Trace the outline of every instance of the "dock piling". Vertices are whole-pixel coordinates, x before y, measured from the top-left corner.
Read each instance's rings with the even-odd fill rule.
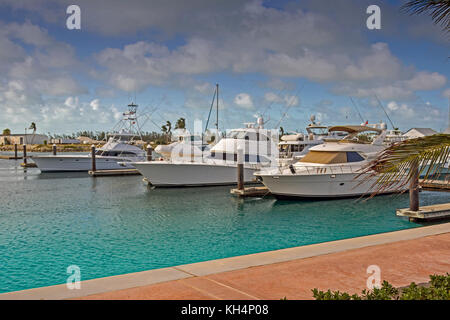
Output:
[[[27,162],[27,155],[26,144],[24,144],[23,147],[23,162],[26,166]]]
[[[53,144],[52,147],[52,152],[55,157],[57,154],[57,148],[56,144]]]
[[[152,161],[152,151],[153,151],[151,146],[149,143],[147,146],[147,161]]]
[[[14,158],[17,159],[18,159],[18,146],[16,142],[14,145]]]
[[[91,152],[92,166],[92,170],[90,171],[95,172],[96,170],[96,164],[95,149],[96,149],[94,144],[93,146],[92,144],[91,148]]]
[[[237,178],[238,190],[243,190],[244,188],[244,157],[243,150],[242,148],[238,148],[237,153]]]

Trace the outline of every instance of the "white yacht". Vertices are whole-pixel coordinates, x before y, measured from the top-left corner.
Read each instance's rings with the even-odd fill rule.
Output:
[[[220,140],[209,150],[198,156],[187,159],[184,157],[178,157],[176,153],[171,155],[170,160],[158,161],[149,161],[135,162],[131,163],[146,179],[152,185],[158,187],[204,186],[211,185],[228,185],[237,183],[237,149],[241,147],[244,151],[245,162],[244,163],[244,182],[257,182],[253,174],[264,166],[268,166],[274,161],[278,152],[277,147],[278,135],[271,135],[276,130],[267,130],[263,128],[264,121],[259,117],[257,124],[251,123],[247,123],[245,128],[230,130],[226,136]]]
[[[186,158],[190,160],[191,157],[197,158],[202,156],[202,153],[209,148],[209,144],[204,141],[204,136],[197,134],[191,134],[186,132],[177,136],[175,141],[167,145],[159,145],[155,148],[155,152],[161,155],[164,160],[170,160],[171,156],[176,154],[177,158]]]
[[[139,134],[134,132],[134,129],[137,125],[137,118],[136,113],[137,105],[132,103],[128,107],[129,111],[123,113],[124,117],[116,127],[116,131],[107,135],[108,140],[103,146],[97,149],[95,153],[96,165],[96,170],[104,170],[129,169],[134,168],[130,162],[143,161],[146,159],[146,152],[134,144],[133,139]],[[92,169],[92,155],[91,153],[83,155],[63,155],[65,154],[52,155],[32,156],[32,160],[34,161],[41,172],[65,172],[88,171]]]
[[[329,128],[329,132],[348,132],[347,136],[342,139],[325,139],[324,143],[310,148],[308,153],[299,161],[292,165],[260,171],[255,174],[272,193],[278,197],[325,198],[354,197],[370,193],[372,185],[376,182],[376,178],[365,179],[368,175],[359,175],[362,169],[382,151],[386,148],[384,141],[386,132],[377,128],[373,128],[366,126],[336,126]],[[378,134],[371,143],[358,140],[358,134],[374,131]],[[390,193],[396,191],[388,188],[382,193]]]

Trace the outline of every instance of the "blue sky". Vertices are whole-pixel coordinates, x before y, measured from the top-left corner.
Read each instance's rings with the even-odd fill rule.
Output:
[[[109,130],[119,118],[124,107],[135,97],[142,110],[156,110],[144,130],[149,131],[157,130],[167,120],[174,122],[180,117],[185,117],[190,128],[195,119],[206,120],[215,84],[220,83],[220,123],[222,129],[238,127],[244,122],[254,121],[254,114],[264,114],[268,127],[275,126],[288,109],[281,123],[285,130],[304,130],[312,113],[326,125],[361,122],[349,97],[353,97],[363,117],[371,122],[387,121],[374,96],[379,97],[395,125],[404,130],[413,127],[430,127],[440,131],[448,126],[449,70],[449,37],[426,16],[410,16],[399,11],[402,1],[337,0],[332,2],[323,0],[293,1],[217,1],[195,0],[188,1],[52,0],[3,0],[0,5],[0,129],[9,128],[14,132],[22,132],[33,120],[41,133],[69,133],[81,130]],[[75,3],[81,7],[81,30],[67,30],[66,25],[66,7]],[[369,30],[366,26],[366,7],[376,3],[381,9],[381,30]]]

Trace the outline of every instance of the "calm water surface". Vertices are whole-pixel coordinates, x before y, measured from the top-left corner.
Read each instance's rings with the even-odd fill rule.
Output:
[[[0,160],[0,292],[5,292],[64,283],[69,275],[65,271],[70,264],[80,266],[82,280],[121,274],[290,247],[421,226],[395,216],[395,209],[408,206],[408,195],[382,196],[366,201],[352,199],[327,201],[278,201],[272,198],[236,199],[229,194],[229,187],[165,189],[151,189],[144,184],[141,176],[91,178],[85,173],[60,174],[40,174],[38,169],[25,170],[19,167],[19,161]],[[448,202],[448,193],[422,192],[421,200],[422,205]]]

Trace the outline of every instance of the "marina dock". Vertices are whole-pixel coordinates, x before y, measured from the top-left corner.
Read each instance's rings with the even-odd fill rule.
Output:
[[[257,197],[270,195],[270,192],[267,187],[263,186],[259,186],[255,187],[246,187],[242,189],[236,188],[230,190],[230,193],[239,197]]]
[[[11,155],[0,155],[0,159],[7,160],[18,160],[24,158],[20,156],[15,157],[17,156]]]
[[[93,177],[111,176],[115,176],[134,175],[138,175],[140,174],[138,170],[136,169],[121,169],[117,170],[103,170],[89,171],[88,174]]]
[[[450,181],[448,180],[439,180],[421,179],[420,178],[419,183],[422,188],[422,189],[436,191],[450,191]]]
[[[408,217],[412,220],[426,220],[435,219],[446,218],[450,217],[450,203],[446,203],[444,204],[440,204],[425,206],[420,207],[418,211],[411,211],[409,208],[399,209],[396,210],[396,215],[399,216]]]

